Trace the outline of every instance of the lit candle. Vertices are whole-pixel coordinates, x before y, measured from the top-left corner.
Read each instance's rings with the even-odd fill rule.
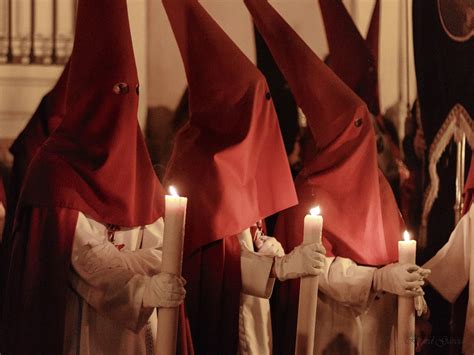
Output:
[[[415,310],[413,297],[408,297],[398,296],[398,319],[397,342],[397,353],[409,355],[415,354]],[[403,234],[404,241],[398,241],[399,261],[401,263],[409,263],[416,264],[416,240],[410,240],[410,234],[406,231]]]
[[[169,189],[171,194],[165,196],[165,206],[164,229],[162,255],[162,264],[161,271],[176,275],[181,275],[182,267],[182,254],[184,235],[185,216],[186,212],[187,198],[179,196],[174,188],[171,185]],[[179,308],[161,308],[158,312],[158,322],[156,342],[157,353],[162,354],[176,354],[177,332],[179,312]]]
[[[313,354],[314,346],[314,341],[316,317],[319,276],[301,277],[300,286],[298,316],[296,339],[296,354]],[[320,213],[319,206],[310,210],[310,214],[306,215],[304,219],[304,237],[303,244],[317,243],[321,243],[321,238],[323,223],[323,219]]]

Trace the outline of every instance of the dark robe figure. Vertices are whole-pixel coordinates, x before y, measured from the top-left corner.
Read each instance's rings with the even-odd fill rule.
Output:
[[[88,266],[90,277],[101,270],[116,277],[103,277],[93,285],[82,282],[73,265],[82,255],[72,258],[80,219],[92,221],[108,231],[100,237],[107,238],[117,230],[146,226],[158,221],[164,214],[164,191],[154,172],[137,119],[139,86],[128,19],[126,0],[79,0],[74,44],[67,83],[65,116],[59,126],[38,150],[28,168],[17,207],[11,237],[11,258],[7,269],[6,287],[2,321],[3,335],[2,354],[59,354],[70,351],[90,351],[81,347],[95,344],[65,343],[85,331],[79,323],[71,322],[71,317],[82,316],[75,313],[72,300],[82,300],[83,310],[92,310],[87,314],[92,314],[95,302],[101,302],[99,310],[110,315],[114,330],[128,320],[119,314],[125,298],[121,293],[135,280],[145,291],[129,293],[144,300],[136,301],[140,309],[146,308],[141,323],[158,305],[146,306],[157,298],[151,296],[145,301],[146,290],[152,290],[153,277],[138,275],[127,266],[110,263],[117,259],[106,257]],[[102,340],[112,329],[88,333],[90,339]],[[125,255],[108,241],[98,245],[117,255]],[[87,244],[82,251],[93,258],[98,250]],[[169,276],[169,281],[176,285],[178,278]],[[89,290],[86,296],[79,291],[85,287]],[[185,354],[189,343],[183,344]]]
[[[9,150],[13,157],[13,164],[10,176],[7,196],[8,194],[9,207],[7,211],[7,218],[6,235],[12,226],[17,202],[19,198],[22,185],[27,172],[28,166],[38,150],[55,129],[57,128],[63,119],[65,112],[66,87],[69,68],[69,61],[64,68],[57,82],[51,91],[42,98],[40,103],[33,115],[25,127],[14,141]]]
[[[313,154],[305,158],[303,168],[295,182],[299,200],[298,205],[280,213],[276,228],[275,235],[288,250],[303,241],[303,218],[313,206],[320,205],[324,219],[323,240],[328,256],[353,260],[350,269],[362,278],[354,277],[339,294],[350,303],[350,298],[363,299],[362,292],[358,295],[358,283],[365,283],[370,293],[378,267],[396,262],[398,258],[397,245],[403,230],[403,224],[391,188],[377,165],[377,156],[372,116],[363,100],[358,96],[330,69],[315,54],[266,0],[245,0],[246,4],[260,33],[265,40],[275,60],[286,79],[298,104],[307,118],[314,141]],[[296,280],[281,285],[278,293],[273,296],[272,308],[274,351],[280,354],[289,354],[295,352],[296,325],[298,313],[299,284]],[[330,317],[337,318],[336,312],[343,311],[344,304],[332,300],[333,313],[326,313],[327,319],[318,319],[315,346],[319,348],[318,339],[327,341],[332,336],[337,338],[338,334],[328,334],[335,323]],[[377,321],[390,329],[394,324],[393,311],[396,307],[394,295],[388,295],[386,301],[392,305],[390,314],[381,312],[375,313]],[[378,327],[370,329],[378,334],[368,341],[374,343],[383,330]],[[326,321],[332,324],[325,334],[318,338],[318,331],[324,331]],[[327,287],[337,288],[341,279]],[[327,351],[334,348],[334,343],[329,342]],[[385,351],[390,345],[389,340],[383,344]],[[348,316],[347,321],[352,322],[355,316]],[[321,306],[318,301],[318,316]]]
[[[249,295],[263,307],[268,295],[267,279],[274,259],[244,252],[240,239],[243,232],[260,220],[297,203],[293,182],[270,92],[263,76],[202,7],[197,0],[163,0],[164,4],[184,62],[189,92],[189,120],[177,134],[165,181],[176,186],[189,199],[187,211],[183,274],[188,283],[186,302],[196,351],[200,354],[236,353],[244,345],[260,347],[256,343],[241,344],[247,341],[242,337],[241,322],[254,319],[258,314],[247,317],[240,315],[241,297],[246,290],[246,280],[256,287]],[[251,255],[259,259],[250,272],[246,262]],[[256,289],[265,291],[259,294]]]
[[[380,17],[380,0],[376,1],[365,40],[359,31],[341,0],[320,0],[319,2],[326,32],[329,49],[328,65],[366,104],[373,117],[373,122],[376,134],[377,149],[379,166],[390,184],[398,202],[399,198],[400,176],[398,166],[401,162],[401,156],[396,132],[391,124],[385,119],[380,110],[379,89],[379,39]]]
[[[423,188],[424,194],[420,233],[425,249],[418,255],[422,261],[430,260],[447,241],[455,226],[454,214],[457,155],[457,148],[454,142],[446,142],[447,126],[452,118],[448,116],[457,107],[464,112],[471,125],[474,117],[474,65],[474,37],[456,40],[443,27],[439,5],[446,2],[435,1],[413,0],[413,31],[415,66],[422,127],[427,149],[422,160],[426,163],[422,168],[425,179]],[[465,302],[460,312],[455,312],[453,319],[453,329],[449,328],[451,310],[449,305],[434,292],[427,291],[427,299],[431,308],[432,336],[439,338],[450,334],[454,339],[462,339],[464,326]],[[447,352],[448,345],[441,347],[432,344],[429,350],[431,354],[443,354]],[[429,173],[430,169],[436,171],[439,181],[437,191]],[[470,165],[471,149],[467,146],[465,152],[465,167]],[[453,344],[452,353],[460,353],[460,346],[458,342]],[[457,3],[450,7],[453,12],[457,10]],[[439,149],[441,151],[439,159],[435,160]],[[466,300],[466,296],[459,298]]]

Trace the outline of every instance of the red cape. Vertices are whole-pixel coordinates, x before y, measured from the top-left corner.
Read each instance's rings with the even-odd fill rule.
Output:
[[[65,118],[35,155],[28,169],[16,212],[12,235],[11,251],[4,305],[7,340],[7,352],[17,353],[24,349],[29,353],[61,353],[63,344],[65,295],[70,258],[78,210],[101,223],[129,227],[151,224],[164,214],[164,197],[162,187],[154,172],[137,119],[138,99],[138,81],[128,20],[126,0],[79,0],[78,5],[74,47],[72,52],[67,87]]]
[[[236,353],[238,345],[238,322],[241,286],[240,263],[240,245],[236,235],[261,219],[297,203],[292,179],[276,115],[267,84],[263,76],[196,0],[167,0],[163,2],[182,56],[188,81],[190,119],[177,135],[174,149],[165,178],[166,182],[176,186],[181,194],[189,198],[187,210],[183,273],[188,282],[186,299],[194,342],[197,352],[203,354]]]
[[[183,276],[188,281],[187,286],[186,304],[190,322],[194,346],[197,354],[214,354],[223,353],[236,354],[238,346],[238,329],[241,285],[240,262],[240,244],[237,236],[229,236],[201,248],[183,261]]]
[[[391,189],[377,166],[376,144],[371,116],[364,102],[326,66],[266,0],[245,0],[256,25],[286,78],[298,104],[306,115],[315,144],[313,157],[306,157],[303,168],[295,183],[300,204],[279,214],[275,234],[288,252],[303,241],[303,219],[310,209],[319,204],[324,219],[323,240],[328,255],[350,258],[360,265],[383,265],[398,260],[397,244],[402,232],[400,215]],[[284,354],[294,353],[294,347],[298,306],[298,285],[293,281],[287,281],[275,296],[280,298],[274,304],[272,315],[274,323],[274,350]]]
[[[67,285],[73,236],[75,231],[78,212],[70,209],[54,208],[28,207],[23,209],[21,214],[17,215],[17,223],[13,233],[12,256],[8,275],[5,301],[3,305],[3,321],[2,328],[4,342],[2,352],[10,354],[59,354],[63,352],[64,318],[57,315],[65,315]]]
[[[64,325],[65,318],[56,315],[65,315],[66,305],[66,293],[68,282],[72,244],[77,222],[78,211],[65,208],[29,207],[23,209],[17,221],[13,236],[13,244],[10,270],[16,271],[7,279],[6,300],[3,306],[2,341],[2,353],[13,354],[63,354]],[[178,354],[194,354],[183,304],[180,308],[180,317],[178,335]]]

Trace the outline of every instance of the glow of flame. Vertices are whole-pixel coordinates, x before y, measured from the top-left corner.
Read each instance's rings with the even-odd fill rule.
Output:
[[[403,238],[405,242],[406,240],[406,242],[411,240],[409,232],[405,230],[403,233]]]
[[[171,195],[175,197],[179,197],[179,193],[178,195],[177,191],[174,186],[169,186],[169,191]]]
[[[316,216],[321,214],[321,211],[319,206],[315,206],[317,207],[311,209],[310,212],[312,216]]]

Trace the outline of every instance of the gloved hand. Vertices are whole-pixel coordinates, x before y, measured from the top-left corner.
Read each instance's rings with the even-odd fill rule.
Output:
[[[257,247],[257,251],[262,254],[270,256],[278,256],[280,257],[285,255],[284,250],[282,246],[278,241],[276,238],[263,235],[255,241],[255,246]]]
[[[325,248],[319,243],[310,243],[312,244],[301,245],[293,249],[291,253],[281,257],[275,257],[273,268],[273,272],[277,278],[281,281],[307,276],[316,276],[322,274],[325,263]]]
[[[143,307],[159,307],[170,308],[179,306],[184,300],[186,292],[184,288],[185,281],[182,277],[162,272],[152,277],[146,287],[143,298]]]
[[[431,272],[414,264],[406,263],[393,263],[376,270],[373,277],[373,287],[376,292],[384,291],[401,296],[409,296],[414,297],[419,295],[423,295],[423,291],[420,287],[424,285],[423,279]]]

